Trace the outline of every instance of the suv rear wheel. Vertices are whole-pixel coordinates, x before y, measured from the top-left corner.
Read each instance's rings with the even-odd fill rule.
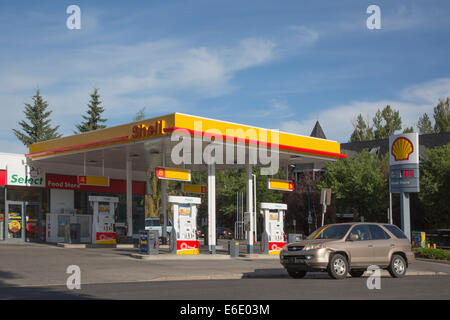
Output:
[[[399,278],[404,276],[406,272],[406,268],[407,268],[405,259],[400,255],[396,254],[394,254],[391,259],[391,262],[388,268],[388,270],[391,276],[395,278]]]
[[[289,269],[287,269],[287,271],[290,277],[298,279],[299,278],[304,278],[307,272],[305,271],[301,271]]]
[[[332,278],[337,279],[345,279],[347,275],[348,271],[348,263],[346,257],[341,254],[334,254],[330,259],[329,264],[327,269],[328,273]]]

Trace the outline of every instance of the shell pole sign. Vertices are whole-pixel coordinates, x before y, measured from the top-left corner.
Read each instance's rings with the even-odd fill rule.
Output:
[[[418,133],[407,133],[409,134],[404,134],[392,136],[389,139],[390,176],[390,192],[397,193],[404,193],[419,192],[419,137]]]

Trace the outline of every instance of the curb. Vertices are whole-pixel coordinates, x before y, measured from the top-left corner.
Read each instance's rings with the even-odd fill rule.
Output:
[[[206,275],[197,275],[163,276],[154,278],[150,280],[146,280],[145,282],[180,281],[210,280],[227,280],[250,279],[291,279],[287,273],[278,273],[254,274],[250,272],[245,273]],[[407,272],[406,276],[437,276],[448,275],[447,273],[441,272],[416,272]],[[327,273],[311,273],[305,277],[307,279],[319,279],[328,278]],[[390,274],[386,271],[381,273],[381,277],[385,278],[386,277],[391,278]],[[368,278],[370,274],[365,273],[362,278]],[[352,278],[349,275],[348,278]]]
[[[250,260],[248,259],[255,260],[276,260],[280,258],[278,256],[262,255],[241,255],[238,257],[232,257],[229,255],[216,254],[216,255],[207,254],[191,255],[162,254],[154,255],[149,255],[133,253],[129,256],[136,259],[151,261],[156,261],[179,260],[189,261],[208,260]]]
[[[437,263],[450,265],[450,261],[446,260],[433,259],[421,258],[416,257],[415,259],[419,261],[428,262],[430,262]]]

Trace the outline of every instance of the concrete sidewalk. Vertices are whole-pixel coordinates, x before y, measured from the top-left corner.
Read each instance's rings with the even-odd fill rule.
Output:
[[[167,253],[156,256],[150,256],[140,260],[132,257],[138,253],[135,248],[98,248],[68,249],[50,245],[40,244],[1,244],[0,249],[0,287],[27,286],[42,286],[65,285],[69,276],[66,272],[68,265],[76,265],[80,267],[82,284],[109,283],[142,282],[181,280],[242,279],[251,278],[288,278],[287,273],[279,262],[279,256],[259,255],[244,256],[237,258],[231,258],[225,254],[201,254],[197,256],[179,256]],[[407,270],[407,276],[425,275],[429,276],[444,275],[450,275],[450,265],[421,261],[417,261]],[[309,273],[306,278],[329,278],[326,273]],[[388,272],[382,271],[382,276],[389,276]]]

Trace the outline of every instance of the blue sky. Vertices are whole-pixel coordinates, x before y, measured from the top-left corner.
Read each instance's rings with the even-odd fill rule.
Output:
[[[74,1],[0,1],[0,106],[2,113],[0,120],[0,152],[28,152],[11,132],[23,118],[24,103],[30,103],[37,87],[48,103],[52,112],[52,123],[60,126],[60,133],[71,135],[87,109],[89,95],[95,86],[99,88],[109,126],[131,122],[137,111],[146,106],[146,117],[178,112],[309,135],[317,119],[330,139],[346,143],[352,132],[351,121],[360,113],[370,118],[387,104],[400,111],[404,127],[414,125],[420,115],[427,111],[430,115],[439,98],[450,96],[450,1],[298,1],[193,1]],[[367,6],[377,4],[381,10],[381,30],[370,30],[366,28]],[[81,8],[81,30],[68,30],[66,8],[74,3]]]

